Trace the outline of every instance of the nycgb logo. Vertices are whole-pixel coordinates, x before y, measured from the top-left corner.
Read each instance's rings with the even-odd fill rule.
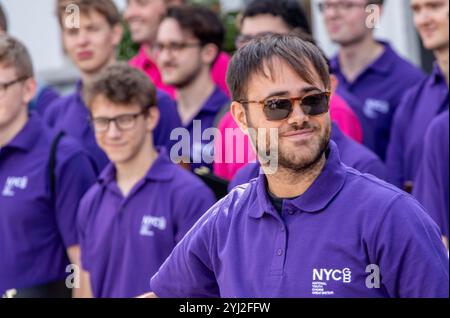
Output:
[[[16,194],[15,193],[14,189],[26,190],[28,183],[28,177],[8,177],[2,192],[2,196],[7,197],[12,197]]]
[[[144,216],[141,223],[140,234],[142,236],[154,236],[154,229],[157,229],[162,231],[166,229],[167,227],[167,221],[165,217]]]
[[[346,268],[342,270],[336,269],[326,269],[320,268],[322,269],[313,269],[313,281],[327,281],[327,282],[331,280],[339,282],[340,280],[344,283],[351,283],[352,275],[352,271],[348,268]]]

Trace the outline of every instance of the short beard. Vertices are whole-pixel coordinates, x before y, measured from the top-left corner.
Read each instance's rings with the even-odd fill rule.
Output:
[[[202,67],[201,63],[199,63],[196,69],[195,69],[190,73],[185,76],[185,78],[181,79],[179,82],[170,84],[172,85],[177,89],[179,90],[184,88],[188,86],[200,75],[202,71]]]
[[[319,149],[312,160],[305,162],[300,163],[296,163],[284,156],[280,148],[279,144],[277,145],[278,149],[277,153],[278,155],[278,166],[288,171],[289,174],[305,174],[309,172],[314,171],[317,166],[321,161],[329,147],[329,145],[331,138],[331,122],[327,127],[325,132],[325,136],[320,139]],[[267,158],[274,152],[270,146],[270,140],[266,140],[266,145],[265,149],[261,149],[258,145],[258,136],[256,135],[256,140],[252,140],[254,138],[250,138],[252,141],[259,157]],[[247,108],[245,108],[248,129],[249,128],[257,131],[250,118],[249,112]],[[297,129],[308,128],[306,127],[297,127]]]

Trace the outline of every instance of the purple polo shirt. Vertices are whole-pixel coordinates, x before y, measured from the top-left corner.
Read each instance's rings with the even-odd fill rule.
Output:
[[[383,54],[363,71],[353,82],[349,82],[345,77],[341,70],[338,57],[333,58],[330,63],[332,72],[337,76],[339,82],[337,93],[344,97],[343,91],[347,91],[354,95],[361,102],[357,103],[349,101],[350,106],[351,106],[360,119],[363,128],[364,144],[373,151],[384,161],[390,137],[392,121],[395,111],[400,103],[401,98],[407,89],[420,82],[425,76],[422,71],[399,56],[391,47],[387,42],[379,42],[384,45],[385,49]]]
[[[324,297],[448,297],[449,290],[448,277],[449,264],[446,250],[441,241],[438,227],[413,198],[394,187],[368,174],[364,175],[341,163],[336,145],[331,141],[326,164],[322,172],[308,190],[298,198],[284,201],[281,216],[271,204],[267,190],[267,182],[264,174],[244,186],[238,187],[208,211],[185,236],[151,280],[150,289],[161,297],[223,297],[227,298]],[[374,281],[370,275],[377,272],[376,264],[381,278],[379,288],[372,288]]]
[[[435,118],[431,124],[425,136],[423,157],[420,169],[415,182],[414,196],[422,203],[426,210],[440,227],[443,234],[448,238],[449,234],[449,162],[449,110]]]
[[[214,91],[206,101],[199,111],[189,123],[184,127],[189,132],[190,140],[185,139],[184,142],[178,137],[179,145],[186,145],[185,142],[190,141],[189,147],[183,147],[186,149],[190,149],[190,165],[192,171],[199,168],[206,167],[212,172],[213,168],[214,152],[214,141],[213,136],[203,136],[206,130],[214,127],[214,123],[217,116],[222,108],[229,106],[230,100],[228,96],[217,86]],[[177,155],[182,155],[179,151]]]
[[[38,90],[35,97],[33,99],[29,104],[29,110],[31,111],[35,111],[39,114],[42,115],[44,114],[47,107],[56,100],[60,97],[59,93],[54,89],[50,86],[38,85]]]
[[[81,92],[82,86],[81,82],[78,82],[75,93],[57,99],[46,111],[44,117],[48,125],[58,130],[62,130],[75,138],[81,142],[88,152],[95,164],[98,172],[102,171],[109,161],[105,153],[99,147],[96,142],[95,134],[89,122],[89,111],[82,98]],[[157,91],[157,101],[160,112],[160,120],[154,131],[154,142],[156,146],[163,146],[170,147],[175,143],[170,140],[170,135],[173,129],[182,126],[180,118],[176,109],[175,103],[165,92]]]
[[[445,79],[437,65],[435,65],[433,72],[428,78],[418,85],[408,91],[403,98],[402,103],[395,115],[391,139],[388,150],[387,163],[387,167],[389,172],[388,181],[402,189],[406,182],[414,180],[418,171],[423,152],[423,139],[429,125],[436,116],[449,108],[449,91]]]
[[[57,150],[55,172],[55,198],[52,197],[50,189],[50,174],[48,168],[51,145],[55,135],[41,120],[37,114],[31,116],[26,125],[9,144],[0,149],[0,290],[0,295],[9,289],[25,288],[65,279],[65,269],[69,262],[66,252],[66,248],[79,244],[75,224],[78,204],[84,194],[95,180],[94,170],[82,149],[74,140],[67,136],[61,139]]]
[[[89,191],[80,204],[78,222],[83,268],[90,273],[92,290],[95,297],[135,297],[148,291],[149,280],[168,256],[175,246],[199,218],[216,202],[213,194],[196,176],[171,162],[164,149],[147,174],[132,190],[128,196],[124,198],[115,180],[115,169],[112,164],[108,165],[102,173],[98,181]]]
[[[383,180],[386,178],[386,169],[384,163],[371,150],[351,139],[342,133],[342,132],[334,121],[332,124],[332,133],[331,138],[336,144],[339,150],[341,160],[344,164],[357,170],[363,173],[369,173]],[[252,179],[257,178],[260,172],[260,163],[251,163],[238,171],[236,175],[230,183],[228,187],[230,191],[235,187],[249,182]]]

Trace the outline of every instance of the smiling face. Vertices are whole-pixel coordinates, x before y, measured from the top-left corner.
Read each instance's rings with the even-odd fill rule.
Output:
[[[95,74],[111,62],[115,60],[115,52],[116,48],[120,42],[122,35],[122,29],[120,25],[112,26],[108,23],[107,18],[96,11],[92,10],[80,15],[80,28],[69,28],[63,25],[62,35],[64,48],[71,59],[80,71],[85,74]]]
[[[430,50],[448,49],[449,45],[449,0],[412,0],[411,5],[413,13],[414,22],[425,47]]]
[[[325,10],[322,12],[326,28],[331,40],[339,45],[346,46],[361,42],[365,38],[372,35],[373,31],[374,30],[366,26],[367,14],[365,10],[367,4],[367,0],[325,0],[323,3]]]
[[[159,113],[157,107],[152,107],[147,114],[142,114],[142,109],[138,104],[128,105],[122,105],[113,103],[103,96],[99,95],[93,99],[90,108],[91,116],[94,120],[100,118],[113,118],[124,115],[139,114],[139,116],[135,116],[133,125],[127,124],[130,128],[126,130],[119,129],[116,122],[110,122],[107,130],[103,132],[96,132],[96,139],[99,146],[107,155],[110,160],[115,164],[126,164],[130,162],[139,155],[146,145],[151,144],[151,134],[157,123],[159,117]]]
[[[133,41],[137,43],[147,43],[151,44],[155,40],[159,25],[162,18],[166,11],[166,4],[164,0],[127,0],[127,6],[124,15],[124,20],[128,23]]]
[[[293,111],[287,119],[276,121],[269,121],[263,111],[263,106],[255,103],[248,104],[246,110],[242,104],[234,102],[232,106],[232,112],[235,119],[243,130],[248,133],[249,127],[257,130],[256,138],[252,138],[252,142],[258,150],[260,157],[264,156],[266,152],[261,153],[261,147],[257,142],[261,138],[258,134],[263,134],[262,139],[266,144],[261,146],[265,149],[271,149],[271,153],[278,152],[278,161],[279,167],[298,172],[305,170],[319,161],[322,157],[329,143],[331,130],[331,123],[329,113],[315,116],[306,116],[296,101]],[[300,97],[328,90],[320,80],[318,75],[313,70],[313,83],[308,83],[303,79],[285,62],[275,57],[271,68],[265,66],[264,72],[265,76],[258,74],[254,74],[250,77],[247,88],[247,94],[248,100],[257,101],[264,100],[268,98],[285,98]],[[270,129],[278,129],[278,138],[274,144],[270,140]]]

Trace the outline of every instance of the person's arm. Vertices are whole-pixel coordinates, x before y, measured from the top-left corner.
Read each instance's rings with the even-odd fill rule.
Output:
[[[159,298],[155,293],[151,292],[149,293],[147,293],[143,295],[137,297],[137,298],[142,299],[155,299]]]
[[[80,284],[79,288],[74,288],[72,292],[72,298],[91,298],[93,297],[90,285],[89,273],[83,270],[81,266],[81,253],[79,244],[68,248],[67,253],[71,264],[76,265],[80,269],[79,276],[80,280]]]

